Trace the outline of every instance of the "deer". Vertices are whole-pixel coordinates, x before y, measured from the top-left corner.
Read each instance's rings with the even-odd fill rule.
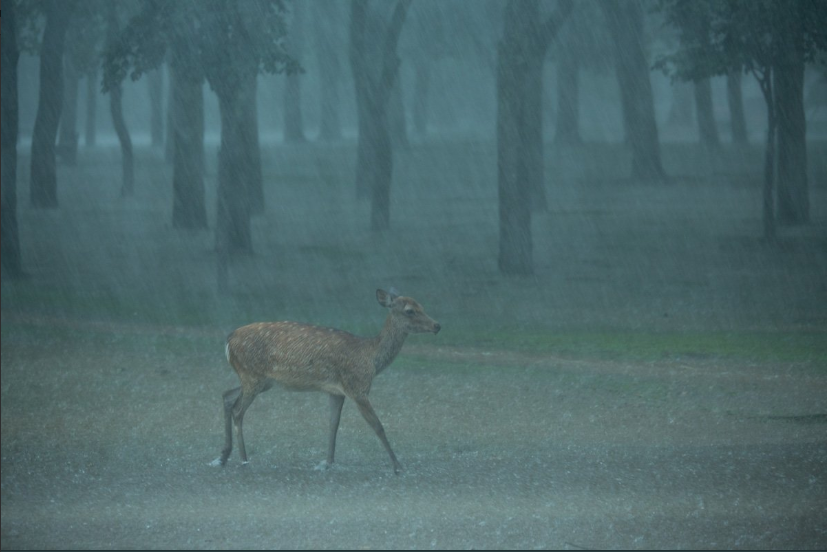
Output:
[[[248,463],[243,434],[244,415],[257,395],[268,390],[277,383],[288,390],[325,392],[329,395],[329,429],[327,459],[317,467],[324,470],[333,466],[337,433],[345,398],[353,399],[363,417],[376,434],[390,457],[396,475],[403,470],[388,441],[383,427],[368,398],[373,379],[390,365],[400,351],[407,336],[412,333],[438,333],[442,326],[427,315],[420,304],[412,298],[398,295],[392,287],[391,293],[377,288],[376,298],[380,305],[390,310],[379,334],[371,338],[360,337],[342,330],[288,321],[254,323],[238,328],[229,335],[225,349],[227,360],[238,375],[241,385],[222,394],[225,426],[225,444],[220,457],[213,464],[225,465],[232,451],[234,425],[242,464]]]

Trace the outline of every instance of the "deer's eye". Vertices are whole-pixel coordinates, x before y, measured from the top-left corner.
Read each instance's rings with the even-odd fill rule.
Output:
[[[415,313],[416,312],[412,309],[407,309],[403,311],[406,315],[411,316],[413,316]]]

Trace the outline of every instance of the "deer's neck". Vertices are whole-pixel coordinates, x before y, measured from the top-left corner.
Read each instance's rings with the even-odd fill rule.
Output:
[[[375,338],[376,344],[376,354],[374,358],[374,363],[375,373],[378,374],[391,364],[401,349],[404,342],[407,336],[407,332],[395,326],[391,316],[389,314],[379,335]]]

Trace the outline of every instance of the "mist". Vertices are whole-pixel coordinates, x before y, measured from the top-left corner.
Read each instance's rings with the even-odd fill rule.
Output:
[[[826,9],[810,0],[712,3],[675,0],[426,0],[64,1],[8,0],[2,31],[2,509],[2,548],[344,548],[827,548],[827,132]]]

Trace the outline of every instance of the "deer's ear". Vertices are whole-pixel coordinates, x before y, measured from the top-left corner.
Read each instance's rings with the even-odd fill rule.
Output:
[[[376,289],[376,297],[379,304],[389,309],[392,305],[394,298],[396,298],[384,290],[380,289]]]

